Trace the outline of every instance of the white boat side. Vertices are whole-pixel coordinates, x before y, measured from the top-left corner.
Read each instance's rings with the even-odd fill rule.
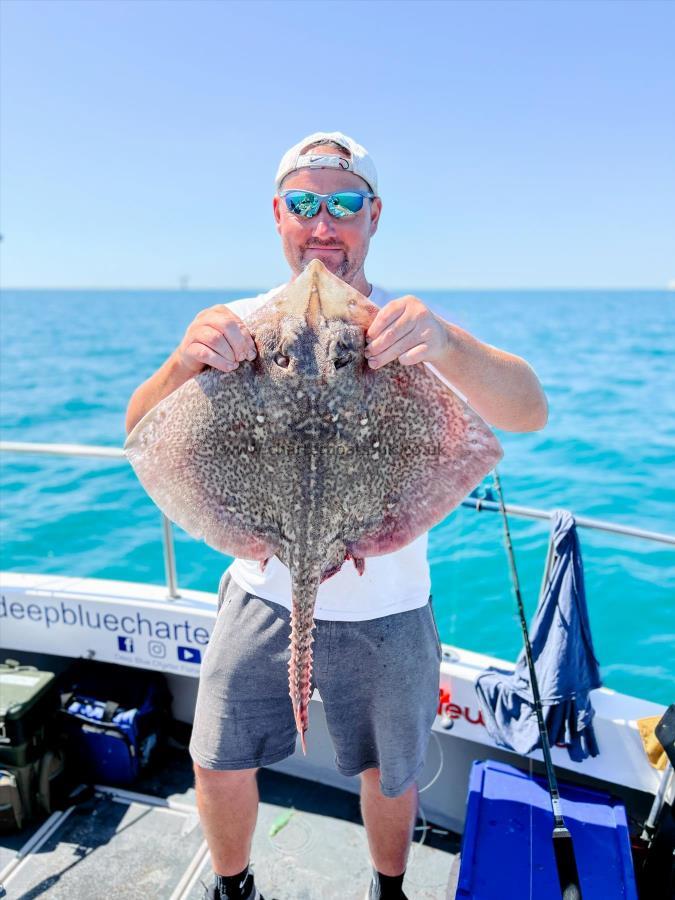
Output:
[[[174,698],[174,716],[184,722],[192,721],[200,662],[214,623],[217,609],[216,594],[183,589],[177,599],[168,598],[166,586],[86,578],[9,572],[0,572],[0,645],[18,653],[29,652],[68,658],[87,657],[166,673]],[[449,695],[439,706],[425,768],[419,779],[427,817],[454,829],[462,828],[467,771],[475,758],[494,758],[528,766],[527,760],[495,746],[483,724],[474,687],[476,676],[487,667],[512,668],[514,663],[444,644],[440,687]],[[665,706],[603,688],[592,692],[599,756],[579,762],[572,761],[565,747],[553,747],[552,756],[562,778],[576,776],[653,795],[658,789],[660,774],[647,761],[635,720],[664,714]],[[333,768],[334,753],[326,728],[320,696],[316,691],[311,704],[307,758],[298,753],[272,768],[355,791],[355,779],[346,779]],[[541,752],[534,752],[529,759],[540,762]]]

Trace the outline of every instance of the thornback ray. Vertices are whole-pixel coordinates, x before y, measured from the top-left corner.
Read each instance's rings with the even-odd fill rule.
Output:
[[[158,404],[137,424],[126,441],[125,451],[141,483],[160,509],[192,536],[229,555],[262,562],[274,555],[290,570],[292,586],[289,687],[297,727],[304,747],[311,686],[313,613],[319,585],[351,559],[361,574],[367,557],[390,553],[407,545],[453,510],[503,456],[495,435],[478,414],[423,364],[405,366],[396,361],[373,371],[364,356],[365,332],[379,310],[368,300],[313,259],[302,274],[245,321],[257,347],[257,357],[227,374],[208,367]]]

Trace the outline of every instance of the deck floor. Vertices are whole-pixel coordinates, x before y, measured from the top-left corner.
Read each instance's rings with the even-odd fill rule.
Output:
[[[185,751],[172,750],[162,768],[133,787],[138,797],[120,792],[96,792],[58,821],[56,828],[34,852],[17,863],[16,853],[36,830],[35,826],[19,834],[0,836],[0,869],[13,866],[4,882],[4,897],[19,900],[43,897],[52,900],[149,900],[202,900],[203,884],[211,879],[210,863],[197,815],[190,761]],[[269,900],[362,900],[371,876],[366,837],[360,818],[358,798],[354,794],[264,769],[258,774],[261,802],[252,853],[252,864],[260,892]],[[445,900],[454,893],[448,887],[460,837],[418,819],[404,887],[409,900]]]

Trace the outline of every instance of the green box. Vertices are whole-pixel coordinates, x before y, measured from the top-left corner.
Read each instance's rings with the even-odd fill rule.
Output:
[[[23,666],[12,659],[0,664],[0,763],[15,766],[23,766],[37,758],[44,749],[46,733],[59,706],[59,699],[54,673],[40,671],[31,666]]]

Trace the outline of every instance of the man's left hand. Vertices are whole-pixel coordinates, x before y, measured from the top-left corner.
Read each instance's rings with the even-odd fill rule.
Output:
[[[404,365],[411,365],[423,362],[434,362],[446,353],[449,345],[449,335],[442,321],[437,317],[417,298],[411,295],[407,295],[389,302],[379,311],[367,331],[365,355],[371,368],[378,368],[396,359]]]

